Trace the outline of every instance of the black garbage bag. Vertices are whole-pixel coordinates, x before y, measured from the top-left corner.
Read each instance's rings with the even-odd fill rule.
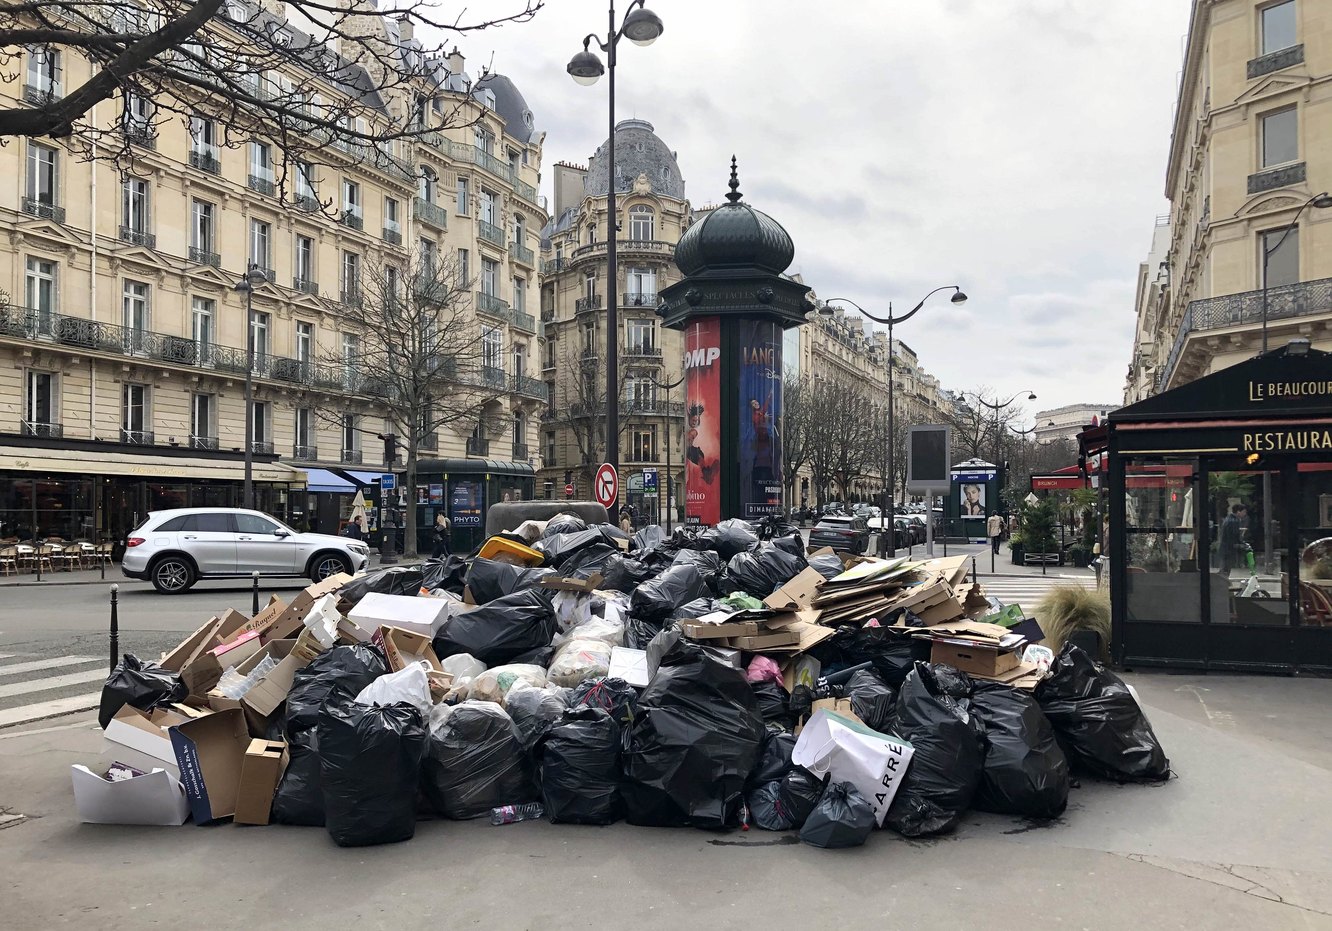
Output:
[[[682,640],[662,657],[662,663],[639,699],[624,758],[624,794],[629,822],[642,825],[685,826],[718,829],[738,825],[744,801],[744,787],[760,750],[765,730],[755,699],[742,671],[710,658],[698,645]]]
[[[670,565],[693,565],[704,576],[705,580],[720,573],[724,567],[720,555],[713,551],[682,549],[676,552]]]
[[[422,565],[422,588],[433,590],[441,589],[462,597],[468,565],[464,558],[454,555],[450,555],[442,559],[431,559]]]
[[[610,560],[621,558],[619,551],[608,544],[600,543],[577,551],[558,566],[558,574],[563,577],[586,579],[597,573],[604,576]]]
[[[853,785],[847,782],[834,782],[829,785],[800,830],[800,840],[813,846],[825,848],[842,848],[860,846],[866,842],[875,825],[875,814],[870,804]]]
[[[850,699],[853,711],[868,728],[883,733],[891,729],[897,694],[881,677],[873,668],[855,672],[842,688],[844,696]]]
[[[781,780],[776,780],[761,783],[747,791],[746,797],[749,819],[755,826],[763,830],[774,831],[790,830],[795,825],[786,815],[780,804]]]
[[[358,643],[351,645],[338,645],[319,655],[308,664],[294,673],[293,683],[286,700],[285,721],[285,736],[290,745],[298,743],[305,734],[313,732],[318,723],[320,710],[325,701],[335,697],[353,698],[372,682],[389,671],[386,657],[378,647],[368,643]]]
[[[761,540],[774,540],[778,538],[795,536],[800,538],[800,528],[787,517],[779,514],[775,514],[763,518],[755,522],[755,529]],[[803,545],[801,550],[803,554]]]
[[[800,766],[795,766],[780,779],[778,799],[783,815],[790,819],[794,828],[801,828],[817,804],[824,790],[824,780]]]
[[[753,525],[742,519],[734,518],[719,522],[714,528],[715,534],[711,543],[711,548],[715,548],[724,561],[728,561],[737,554],[748,550],[760,541]]]
[[[642,527],[632,535],[632,545],[635,552],[655,549],[665,544],[667,540],[665,532],[659,524],[653,524]]]
[[[419,565],[394,565],[371,571],[348,582],[338,590],[339,600],[355,605],[367,594],[374,593],[413,596],[418,594],[423,582],[423,567]]]
[[[490,667],[511,663],[524,654],[550,647],[557,628],[557,622],[550,595],[542,589],[526,589],[494,600],[471,611],[453,616],[437,632],[433,640],[434,653],[441,659],[466,652]]]
[[[1051,668],[1051,675],[1037,686],[1035,697],[1054,729],[1057,738],[1072,767],[1098,777],[1116,781],[1162,781],[1170,776],[1170,764],[1145,714],[1122,680],[1075,645],[1066,642]]]
[[[1000,683],[977,681],[971,699],[971,709],[985,726],[985,751],[981,782],[972,806],[980,810],[1033,818],[1055,818],[1066,808],[1070,783],[1067,759],[1056,741],[1054,729],[1034,698],[1026,692]]]
[[[808,565],[816,569],[825,579],[831,579],[845,571],[842,561],[835,552],[808,556]]]
[[[437,813],[455,821],[485,816],[494,807],[536,801],[538,794],[531,762],[512,719],[499,705],[492,702],[465,701],[454,707],[440,725],[432,727],[423,764],[421,785],[426,798]]]
[[[763,745],[750,778],[751,785],[779,781],[793,766],[791,759],[797,737],[792,733],[770,723],[766,729]]]
[[[672,610],[669,615],[668,620],[673,621],[684,619],[696,619],[724,607],[716,599],[706,596],[694,599]]]
[[[552,537],[559,534],[574,533],[586,530],[588,525],[581,517],[569,512],[559,513],[547,523],[542,533],[542,538]]]
[[[714,527],[694,528],[696,527],[677,527],[672,538],[672,544],[678,548],[686,548],[700,550],[710,550],[715,548],[718,537],[718,530]]]
[[[465,577],[466,586],[474,603],[484,605],[515,592],[533,588],[542,577],[555,574],[556,570],[550,567],[522,567],[503,562],[478,557],[472,560]]]
[[[623,803],[620,791],[621,771],[621,728],[608,712],[600,708],[583,706],[566,712],[561,721],[547,733],[539,748],[542,800],[552,822],[603,825],[613,823],[623,817]]]
[[[638,699],[638,692],[624,680],[617,678],[596,678],[583,681],[571,691],[568,706],[571,710],[583,707],[599,708],[609,713],[611,717],[621,728],[626,729],[632,724]]]
[[[570,533],[560,533],[543,536],[533,547],[545,553],[546,559],[545,565],[557,567],[581,550],[598,545],[614,545],[613,539],[609,539],[600,524],[581,531]]]
[[[784,535],[779,535],[771,539],[772,545],[800,558],[802,565],[802,570],[808,563],[806,556],[806,547],[802,536],[797,531]]]
[[[720,581],[720,589],[723,594],[743,592],[759,599],[765,598],[801,571],[807,564],[803,556],[793,554],[772,543],[759,543],[748,552],[741,552],[730,559]]]
[[[601,586],[604,590],[619,591],[627,594],[635,591],[638,586],[657,576],[663,570],[648,565],[638,560],[617,554],[607,558],[602,573],[604,578]]]
[[[567,690],[558,688],[511,688],[505,698],[505,709],[513,721],[524,749],[530,751],[537,743],[561,718],[567,709],[569,697]]]
[[[677,624],[672,624],[665,627],[645,648],[646,656],[646,663],[649,676],[654,676],[662,664],[663,658],[678,646],[682,648],[695,648],[699,650],[704,650],[703,645],[686,639]]]
[[[99,713],[99,723],[104,730],[122,707],[127,704],[142,711],[149,711],[159,706],[185,700],[189,690],[177,674],[154,663],[145,663],[132,653],[125,653],[104,684],[101,694]]]
[[[544,669],[550,667],[556,652],[554,645],[534,648],[517,655],[506,661],[507,664],[521,664],[538,666]]]
[[[658,622],[642,620],[631,615],[626,619],[625,640],[625,646],[631,649],[645,650],[654,638],[662,632],[666,622]]]
[[[887,627],[863,627],[843,626],[830,638],[810,652],[829,670],[870,662],[886,684],[895,688],[900,686],[918,659],[928,660],[931,645],[926,641],[916,639]]]
[[[785,689],[772,680],[767,680],[750,684],[763,718],[769,724],[777,724],[788,728],[793,726],[797,716],[793,712],[790,705],[790,696]]]
[[[691,565],[672,566],[656,578],[643,583],[632,591],[630,602],[630,615],[644,620],[661,621],[669,617],[674,609],[688,602],[708,594],[707,586],[697,568]]]
[[[898,694],[892,733],[912,744],[914,751],[906,774],[887,812],[885,824],[904,835],[912,837],[941,833],[954,829],[972,801],[981,778],[983,727],[965,705],[967,700],[939,694],[932,667],[920,662],[906,678]]]
[[[272,806],[271,819],[274,823],[299,826],[323,827],[325,823],[324,802],[321,779],[321,763],[318,751],[317,728],[304,733],[300,740],[288,744],[289,761],[277,788]]]
[[[326,828],[337,846],[362,846],[403,841],[414,836],[416,817],[416,794],[426,742],[426,728],[420,709],[403,701],[389,705],[364,705],[348,700],[327,702],[321,710],[318,728],[318,751]]]

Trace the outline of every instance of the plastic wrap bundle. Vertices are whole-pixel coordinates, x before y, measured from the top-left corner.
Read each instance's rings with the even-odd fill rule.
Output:
[[[981,810],[1034,818],[1055,818],[1065,810],[1070,785],[1067,759],[1056,741],[1053,728],[1033,697],[1026,692],[998,683],[976,681],[971,699],[971,709],[985,726],[985,752],[981,782],[973,806]]]
[[[605,825],[622,818],[623,807],[620,791],[621,767],[621,728],[604,709],[584,706],[568,711],[559,723],[548,732],[540,747],[542,799],[553,822]]]
[[[757,704],[743,673],[708,657],[698,646],[682,640],[662,657],[662,664],[639,699],[624,762],[627,819],[635,824],[721,829],[739,824],[745,782],[752,770],[766,731]]]
[[[738,553],[730,559],[720,581],[720,588],[723,593],[744,592],[756,598],[765,598],[804,569],[807,564],[804,558],[772,543],[759,543],[749,551]]]
[[[886,815],[886,825],[906,836],[921,836],[953,830],[972,801],[981,778],[983,727],[967,707],[967,699],[956,696],[956,688],[966,677],[955,670],[918,663],[903,683],[898,696],[892,733],[908,742],[915,748],[910,765]],[[945,680],[942,689],[934,670],[942,670]]]
[[[603,640],[579,638],[567,641],[557,651],[548,671],[549,680],[559,686],[573,687],[588,679],[602,678],[608,673],[611,656],[612,645]]]
[[[459,653],[468,653],[491,667],[516,661],[526,653],[549,647],[556,631],[556,618],[549,594],[543,590],[528,589],[499,598],[472,611],[452,616],[436,634],[432,643],[436,654],[440,659]]]
[[[102,689],[99,712],[99,723],[103,730],[126,703],[142,711],[149,711],[158,706],[183,701],[188,695],[188,687],[182,682],[177,674],[152,663],[145,663],[133,654],[127,652],[106,681]]]
[[[709,594],[708,589],[698,569],[691,565],[678,565],[668,569],[659,576],[638,586],[631,594],[630,604],[631,616],[644,621],[660,623],[670,616],[673,610],[688,602]]]
[[[426,744],[426,732],[421,711],[410,704],[366,705],[340,700],[327,703],[321,711],[318,728],[318,746],[326,824],[329,834],[339,846],[361,846],[402,841],[414,836],[416,818],[415,801]]]
[[[492,808],[535,801],[538,795],[529,758],[512,719],[499,705],[492,702],[464,701],[450,710],[437,725],[433,720],[423,766],[421,784],[428,801],[439,814],[454,820],[463,820],[487,815]]]
[[[1118,781],[1162,781],[1170,776],[1170,764],[1145,714],[1123,681],[1073,644],[1066,643],[1051,668],[1051,675],[1037,686],[1036,698],[1053,727],[1058,740],[1072,766],[1098,777]]]
[[[505,698],[504,706],[514,723],[524,748],[530,750],[552,726],[558,722],[568,707],[570,690],[554,686],[535,688],[522,679],[515,682]]]

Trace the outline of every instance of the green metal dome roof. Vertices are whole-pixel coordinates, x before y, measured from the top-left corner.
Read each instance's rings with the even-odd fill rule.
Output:
[[[730,273],[752,271],[781,275],[788,268],[794,257],[793,241],[782,226],[768,215],[742,202],[739,188],[736,161],[733,155],[728,203],[713,210],[687,230],[675,247],[675,263],[685,277],[691,277],[715,271]]]

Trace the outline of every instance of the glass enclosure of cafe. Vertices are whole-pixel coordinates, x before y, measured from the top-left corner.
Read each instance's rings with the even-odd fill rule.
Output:
[[[1109,455],[1109,547],[1114,659],[1119,665],[1278,672],[1332,672],[1332,356],[1296,343],[1112,413],[1102,436]]]

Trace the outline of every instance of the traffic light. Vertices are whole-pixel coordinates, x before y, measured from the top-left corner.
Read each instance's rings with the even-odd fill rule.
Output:
[[[377,436],[384,441],[384,462],[389,465],[396,463],[397,459],[397,449],[398,439],[395,434],[377,434]]]
[[[567,485],[572,484],[573,480],[573,475],[571,470],[566,470],[564,474],[564,483]]]

